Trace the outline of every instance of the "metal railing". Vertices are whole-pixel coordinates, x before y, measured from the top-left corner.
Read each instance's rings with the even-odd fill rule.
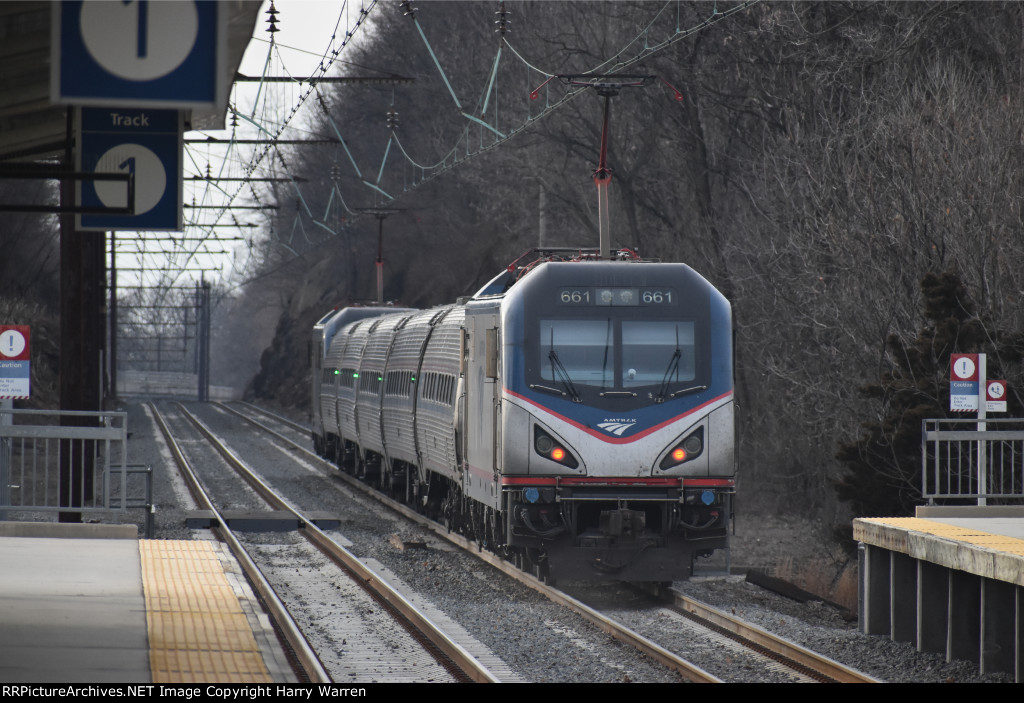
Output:
[[[103,511],[121,511],[138,508],[146,510],[147,533],[152,531],[152,479],[149,467],[127,464],[127,414],[123,412],[103,412],[48,410],[16,410],[0,407],[0,520],[7,519],[7,512],[47,512],[92,513]]]
[[[956,419],[927,419],[922,421],[922,493],[931,505],[938,499],[976,499],[978,505],[986,505],[990,499],[1003,503],[1024,502],[1024,419],[996,419],[978,420]]]

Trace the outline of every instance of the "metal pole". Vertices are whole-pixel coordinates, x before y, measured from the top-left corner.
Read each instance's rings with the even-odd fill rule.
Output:
[[[10,485],[10,472],[11,446],[9,438],[1,438],[0,443],[0,521],[7,521],[7,512],[5,508],[11,504]],[[0,400],[0,425],[13,425],[13,417],[10,412],[13,408],[13,400]]]
[[[598,191],[599,243],[599,259],[606,260],[610,258],[610,219],[608,197],[609,185],[612,178],[612,171],[607,165],[607,154],[610,108],[610,99],[618,91],[599,91],[605,97],[604,116],[598,168],[593,173],[594,182]]]
[[[205,402],[208,398],[207,363],[208,359],[207,348],[208,317],[206,286],[205,280],[201,279],[197,286],[198,309],[196,318],[197,328],[198,391],[197,398],[200,402]]]
[[[204,310],[203,327],[204,349],[204,371],[203,402],[209,401],[210,374],[211,324],[212,313],[211,304],[211,288],[210,283],[203,281],[204,297]]]
[[[60,334],[60,409],[100,411],[103,403],[101,375],[106,324],[105,311],[105,233],[77,231],[74,214],[63,212],[60,217],[60,267],[61,271]],[[82,497],[92,493],[95,442],[91,440],[74,444],[62,439],[60,454],[60,474],[58,489],[61,511],[58,516],[58,522],[81,522]],[[75,162],[74,120],[78,110],[67,108],[67,134],[64,164],[70,170]],[[71,207],[75,204],[74,181],[64,176],[60,182],[60,200],[62,209]],[[93,423],[62,415],[61,424],[67,426]],[[129,203],[133,197],[131,188],[133,180],[129,179]]]
[[[118,323],[117,308],[117,279],[116,256],[116,232],[110,232],[111,240],[111,258],[110,269],[111,275],[109,323],[110,329],[109,350],[109,393],[112,398],[117,398],[117,327]]]
[[[377,304],[383,304],[383,266],[382,243],[382,238],[383,222],[386,215],[377,215],[379,225],[378,230],[378,254],[376,263],[377,285]]]
[[[978,498],[977,503],[980,507],[987,505],[987,440],[985,434],[986,430],[987,402],[987,369],[986,354],[982,353],[978,355],[978,377],[979,381],[978,400],[978,418],[977,429],[979,433],[977,448],[978,478]]]
[[[543,182],[538,181],[539,188],[538,199],[538,209],[539,223],[538,246],[543,249],[547,245],[546,208],[546,194]]]
[[[200,363],[201,326],[200,322],[201,318],[201,304],[199,283],[196,281],[194,297],[195,315],[195,324],[196,328],[194,352],[194,363],[193,367],[198,379],[200,372]],[[197,389],[197,394],[202,392]]]

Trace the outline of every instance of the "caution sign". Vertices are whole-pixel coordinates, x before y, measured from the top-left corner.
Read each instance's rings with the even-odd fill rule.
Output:
[[[30,395],[30,350],[29,346],[30,330],[29,326],[0,325],[0,400],[15,399],[28,399]]]
[[[978,354],[952,354],[951,359],[950,410],[955,412],[964,411],[977,411],[979,407],[979,387]]]

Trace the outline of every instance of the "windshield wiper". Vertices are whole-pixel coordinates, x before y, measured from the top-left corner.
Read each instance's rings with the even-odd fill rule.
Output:
[[[693,392],[707,390],[708,386],[704,385],[701,385],[692,387],[679,390],[672,393],[668,395],[669,400],[670,399]]]
[[[539,390],[561,396],[567,396],[566,392],[550,387],[537,384],[530,384],[529,387],[534,390]]]
[[[568,392],[573,402],[582,402],[579,394],[572,380],[564,366],[560,360],[556,351],[552,348],[549,352],[549,358],[552,363],[554,373],[563,384]]]
[[[602,364],[602,380],[601,385],[602,389],[606,387],[607,379],[607,369],[609,353],[611,347],[612,327],[611,318],[609,317],[607,321],[606,336],[604,352],[604,356]],[[601,394],[603,397],[604,393]]]
[[[676,347],[663,377],[659,391],[654,399],[656,403],[661,403],[665,401],[668,388],[670,380],[674,375],[678,375],[678,369],[681,356],[681,351],[679,343],[679,329],[676,325]],[[669,399],[696,391],[703,391],[707,389],[708,385],[699,385],[675,391],[667,395]]]
[[[677,343],[676,347],[665,372],[658,392],[654,399],[656,403],[664,402],[666,393],[668,388],[669,380],[678,369],[679,361],[681,357],[681,351]]]

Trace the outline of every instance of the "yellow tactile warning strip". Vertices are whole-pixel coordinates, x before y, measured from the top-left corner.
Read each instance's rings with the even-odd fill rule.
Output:
[[[989,533],[971,528],[943,523],[920,518],[861,518],[866,522],[897,527],[969,544],[976,546],[1016,555],[1024,556],[1024,540],[1017,538]]]
[[[235,683],[272,682],[249,624],[212,543],[202,541],[161,540],[139,540],[153,683],[197,683],[204,682]]]

